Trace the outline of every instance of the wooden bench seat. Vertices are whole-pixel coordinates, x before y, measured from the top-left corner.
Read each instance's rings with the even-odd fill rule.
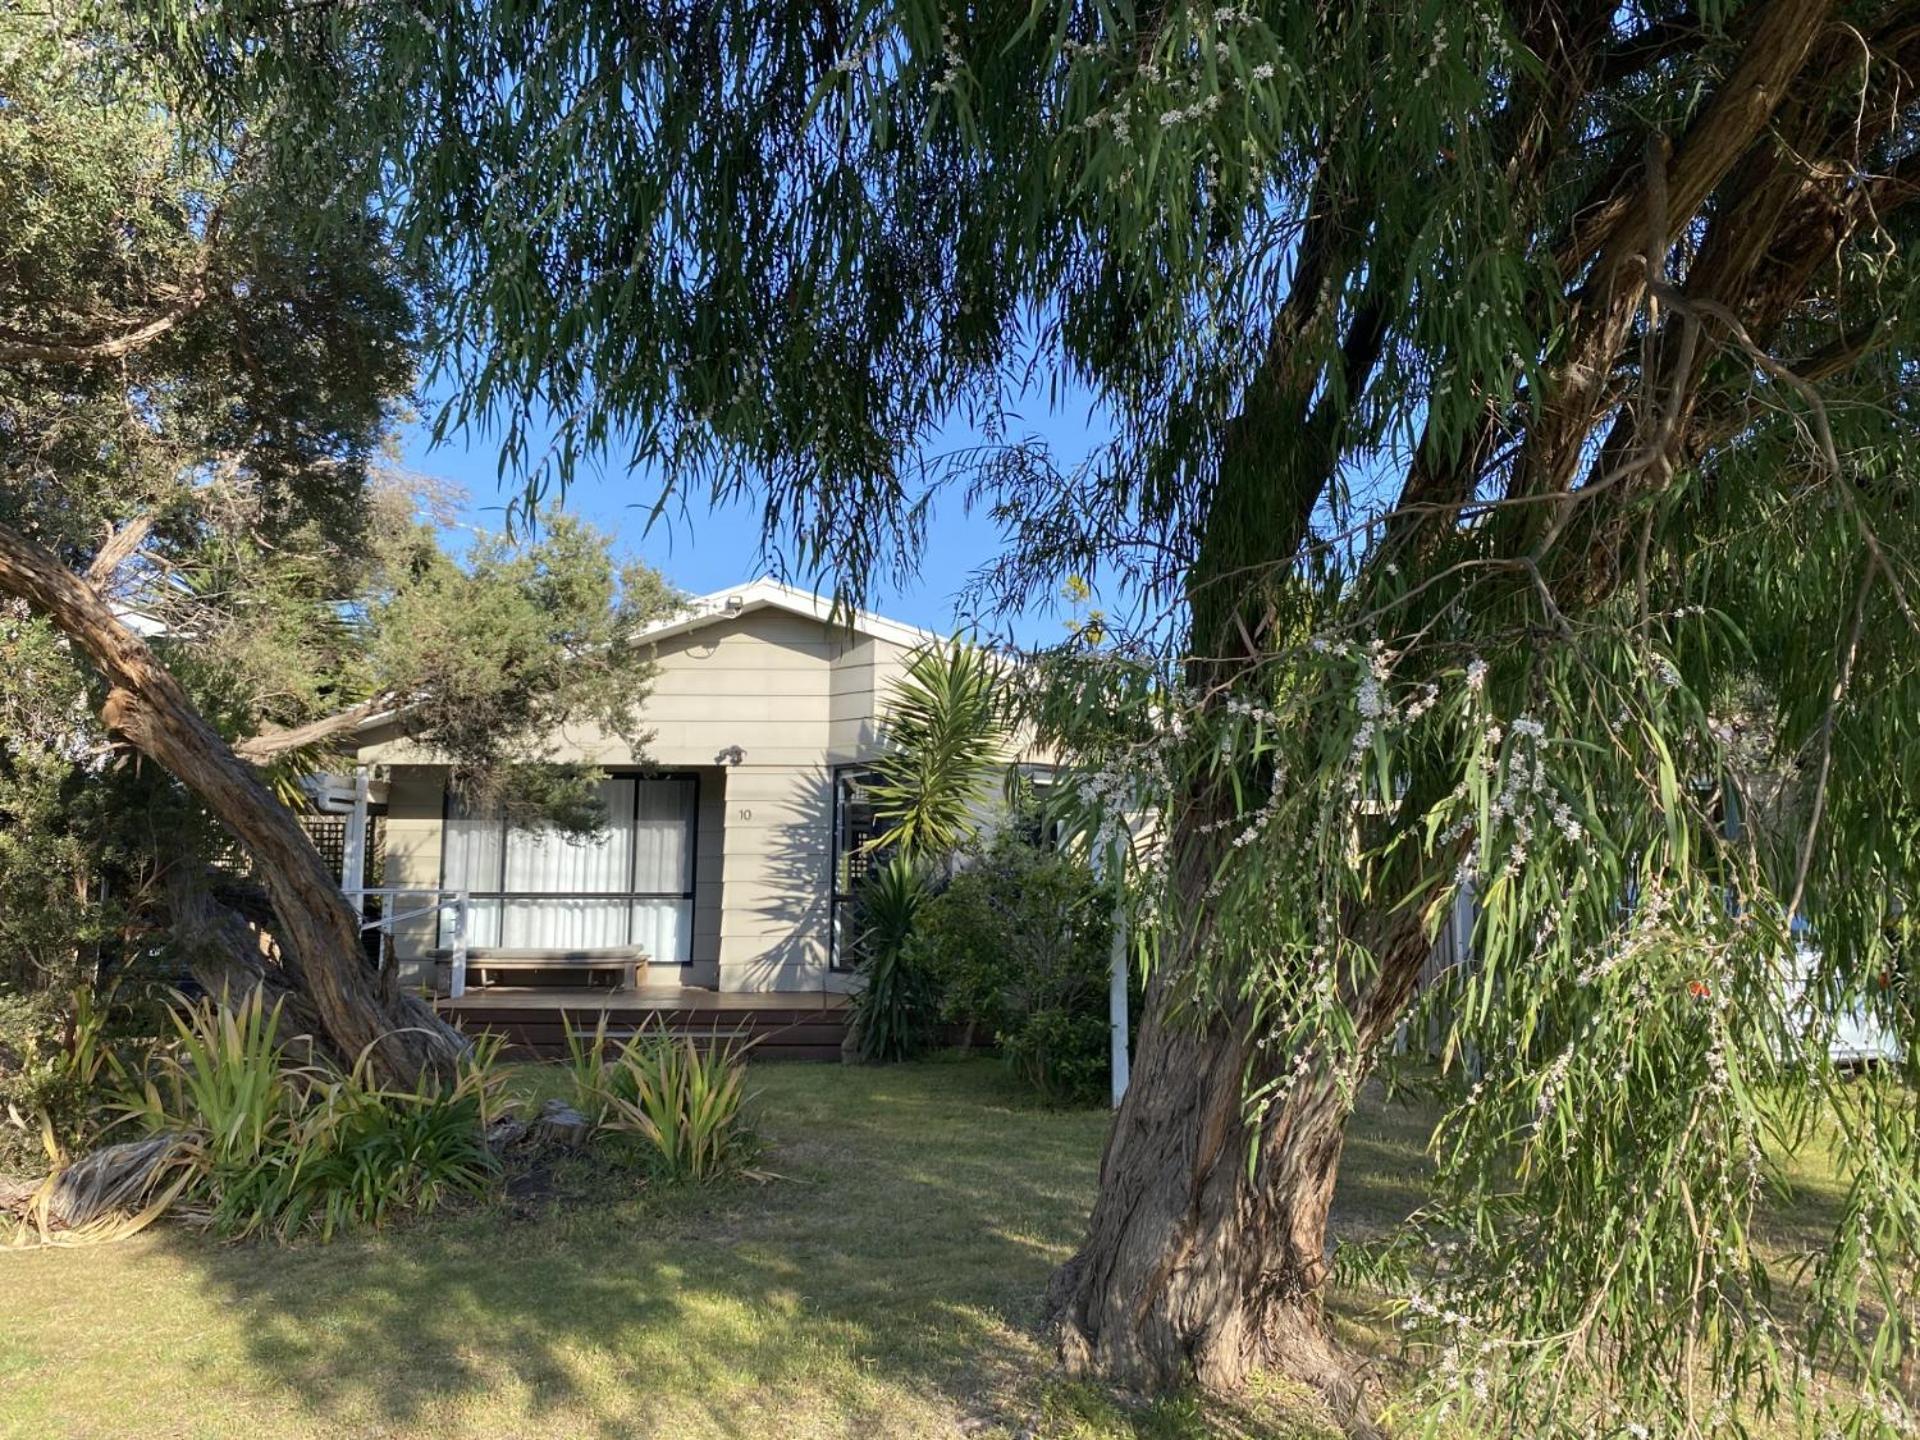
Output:
[[[581,969],[588,971],[612,971],[621,974],[620,990],[638,989],[642,974],[651,961],[646,950],[635,947],[552,949],[524,949],[489,947],[470,947],[467,952],[467,969],[470,983],[477,977],[484,986],[488,971]],[[428,952],[429,958],[438,963],[451,963],[451,949],[439,948]]]

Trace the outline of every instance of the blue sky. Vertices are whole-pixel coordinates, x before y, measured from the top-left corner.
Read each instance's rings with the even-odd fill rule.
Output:
[[[617,468],[583,468],[566,497],[566,508],[615,533],[624,552],[649,562],[683,590],[696,594],[719,590],[764,573],[757,509],[747,505],[715,509],[690,501],[686,513],[664,513],[649,529],[647,513],[661,491],[656,475]],[[1000,538],[990,516],[967,512],[957,489],[937,496],[920,569],[913,583],[902,587],[877,579],[869,607],[892,618],[945,632],[967,619],[957,608],[968,574],[999,551]],[[501,529],[514,478],[497,479],[497,451],[488,438],[471,434],[432,448],[429,423],[421,422],[404,431],[403,463],[411,470],[454,482],[467,494],[465,522],[488,529]],[[1084,394],[1052,407],[1043,396],[1032,397],[1008,428],[1009,435],[1043,438],[1063,465],[1081,458],[1102,434],[1090,420]],[[1023,644],[1051,641],[1062,633],[1060,616],[1043,610],[1010,619],[1011,636]],[[978,446],[982,437],[963,425],[944,430],[928,453],[936,454]]]

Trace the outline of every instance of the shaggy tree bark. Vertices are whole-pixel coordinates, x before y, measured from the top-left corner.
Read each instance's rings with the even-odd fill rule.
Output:
[[[275,921],[269,902],[262,905],[267,913],[251,918],[221,901],[213,891],[209,876],[199,873],[199,861],[195,859],[169,867],[166,877],[167,917],[169,932],[184,954],[195,979],[210,995],[230,997],[235,1003],[255,990],[262,990],[267,1007],[281,1010],[283,1033],[325,1037],[327,1031],[318,1013],[303,992],[291,985],[282,967],[270,964],[269,948],[278,959],[278,947],[269,933]]]
[[[1697,460],[1713,423],[1696,406],[1707,347],[1696,331],[1708,307],[1737,316],[1763,343],[1858,220],[1845,178],[1858,172],[1857,139],[1816,102],[1850,53],[1829,27],[1831,0],[1769,0],[1744,31],[1742,52],[1720,92],[1678,142],[1630,140],[1569,237],[1543,236],[1568,283],[1567,333],[1538,418],[1526,426],[1508,495],[1567,492],[1608,473],[1568,544],[1523,507],[1505,530],[1510,555],[1570,613],[1601,601],[1622,579],[1619,513],[1642,484],[1660,484],[1680,453]],[[1351,1065],[1336,1078],[1324,1055],[1269,1054],[1248,1012],[1177,1006],[1186,950],[1204,926],[1214,856],[1201,824],[1174,835],[1173,958],[1150,984],[1127,1092],[1103,1155],[1098,1197],[1081,1250],[1053,1277],[1048,1304],[1063,1360],[1144,1390],[1188,1382],[1229,1390],[1260,1369],[1308,1382],[1367,1429],[1360,1381],[1326,1328],[1321,1298],[1328,1271],[1328,1216],[1352,1095],[1364,1074]],[[1320,391],[1289,364],[1290,337],[1314,324],[1323,275],[1349,265],[1338,247],[1357,243],[1337,204],[1315,202],[1266,366],[1247,391],[1248,413],[1229,428],[1190,595],[1196,690],[1224,694],[1273,642],[1244,596],[1247,576],[1292,565],[1341,452],[1327,394],[1362,392],[1380,343],[1364,306],[1347,321],[1342,388]],[[1536,88],[1516,94],[1508,139],[1515,174],[1542,174],[1585,87],[1659,47],[1605,51],[1614,7],[1602,4],[1551,12],[1529,46],[1548,63]],[[1413,906],[1394,914],[1352,917],[1380,965],[1374,979],[1346,999],[1360,1039],[1349,1055],[1373,1055],[1408,1009],[1427,950]],[[1446,471],[1417,458],[1403,481],[1394,542],[1447,529],[1496,446],[1468,447]],[[1635,316],[1660,292],[1691,328],[1662,336],[1668,363],[1644,383],[1659,385],[1661,425],[1643,434],[1619,394],[1633,361]],[[1684,288],[1664,285],[1666,247],[1704,212],[1713,218]],[[1299,1066],[1299,1077],[1257,1122],[1249,1122],[1244,1096]],[[1895,26],[1893,47],[1903,60],[1916,38]],[[1825,173],[1798,157],[1823,154],[1838,157]],[[1595,467],[1590,447],[1620,426]],[[1242,458],[1235,445],[1256,432],[1264,440]],[[1785,127],[1794,145],[1775,145],[1770,129]],[[1428,875],[1451,871],[1443,856],[1429,860]],[[1206,796],[1186,797],[1205,818]]]
[[[0,591],[17,596],[45,616],[83,652],[111,687],[101,713],[105,723],[194,792],[251,855],[273,905],[282,962],[294,987],[307,997],[330,1045],[350,1057],[369,1047],[387,1074],[406,1082],[462,1053],[464,1040],[414,996],[383,990],[364,962],[356,919],[318,853],[293,816],[197,712],[185,692],[141,638],[124,625],[94,587],[24,536],[0,525]]]
[[[1053,1279],[1050,1295],[1064,1357],[1073,1369],[1094,1369],[1129,1387],[1152,1391],[1193,1379],[1213,1389],[1235,1389],[1256,1368],[1277,1367],[1351,1402],[1358,1394],[1321,1324],[1319,1295],[1326,1268],[1327,1212],[1342,1142],[1344,1112],[1321,1077],[1296,1089],[1255,1137],[1244,1119],[1241,1088],[1248,1056],[1246,1034],[1232,1019],[1186,1029],[1168,1019],[1163,996],[1151,996],[1130,1084],[1102,1164],[1099,1194],[1082,1250]],[[1249,1147],[1257,1144],[1267,1188],[1247,1185]]]
[[[1255,1371],[1283,1374],[1314,1388],[1361,1433],[1368,1432],[1362,1381],[1326,1327],[1322,1295],[1329,1268],[1329,1212],[1353,1096],[1365,1072],[1352,1064],[1338,1074],[1323,1056],[1278,1053],[1259,1044],[1255,1019],[1246,1007],[1200,1020],[1175,1005],[1185,966],[1177,962],[1152,977],[1128,1088],[1103,1157],[1098,1195],[1081,1250],[1053,1276],[1047,1302],[1062,1357],[1071,1370],[1099,1372],[1128,1387],[1154,1391],[1194,1380],[1213,1390],[1236,1390]],[[1428,948],[1415,914],[1388,919],[1374,939],[1381,970],[1349,1001],[1359,1023],[1358,1055],[1374,1054],[1409,1004]],[[1256,1119],[1247,1114],[1248,1088],[1280,1079],[1284,1096]],[[1182,837],[1190,857],[1209,848],[1197,837]]]

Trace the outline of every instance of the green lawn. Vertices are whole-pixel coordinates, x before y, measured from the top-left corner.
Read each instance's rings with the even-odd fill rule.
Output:
[[[767,1064],[752,1071],[768,1183],[646,1193],[588,1161],[556,1176],[556,1189],[596,1191],[594,1203],[558,1204],[537,1185],[491,1208],[324,1246],[217,1245],[179,1229],[160,1229],[121,1246],[0,1254],[0,1436],[378,1435],[759,1437],[1037,1435],[1049,1440],[1178,1440],[1223,1433],[1279,1439],[1324,1434],[1276,1397],[1230,1417],[1179,1399],[1135,1412],[1091,1388],[1058,1384],[1033,1333],[1045,1279],[1074,1243],[1092,1195],[1106,1115],[1035,1109],[990,1060],[953,1060],[882,1069]],[[1412,1203],[1423,1131],[1414,1117],[1373,1107],[1355,1129],[1338,1209],[1348,1233],[1384,1222]],[[1357,1302],[1341,1303],[1344,1325],[1367,1325]]]

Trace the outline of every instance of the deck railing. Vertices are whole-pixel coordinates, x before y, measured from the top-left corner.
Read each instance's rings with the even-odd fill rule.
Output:
[[[403,921],[432,917],[437,922],[446,911],[451,910],[449,995],[456,1000],[465,994],[468,958],[468,919],[472,896],[467,889],[427,889],[407,887],[369,887],[344,891],[356,911],[363,914],[366,900],[371,897],[383,898],[382,915],[361,924],[362,932],[377,931],[381,938],[380,963],[383,968],[395,934],[394,926]],[[413,909],[401,909],[402,901],[418,902]]]

